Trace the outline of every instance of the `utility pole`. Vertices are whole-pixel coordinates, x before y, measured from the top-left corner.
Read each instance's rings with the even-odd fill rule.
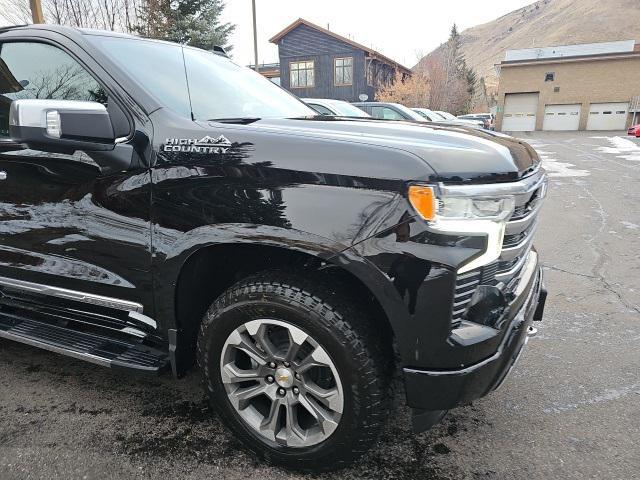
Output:
[[[32,14],[32,20],[34,24],[41,24],[45,23],[41,4],[41,0],[30,0],[30,6]]]
[[[252,0],[253,20],[254,45],[254,50],[255,70],[257,71],[259,70],[258,63],[258,48],[257,33],[256,10],[256,1]]]

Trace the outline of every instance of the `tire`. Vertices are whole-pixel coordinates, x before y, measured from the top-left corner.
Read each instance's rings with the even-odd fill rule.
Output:
[[[248,449],[269,462],[292,470],[315,472],[335,470],[346,466],[362,455],[375,441],[388,409],[391,358],[370,320],[361,314],[365,309],[334,291],[321,280],[313,281],[294,274],[275,272],[264,272],[240,281],[225,292],[215,301],[204,316],[199,333],[197,347],[198,361],[206,391],[212,406],[226,425]],[[292,355],[291,345],[298,345],[296,356],[286,363],[285,351]],[[245,372],[251,372],[251,380],[237,384],[238,379],[248,378]],[[267,359],[274,359],[277,368],[273,369]]]

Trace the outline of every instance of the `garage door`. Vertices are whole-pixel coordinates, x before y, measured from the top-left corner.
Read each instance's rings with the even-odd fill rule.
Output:
[[[536,113],[538,105],[538,93],[528,93],[524,94],[506,94],[503,116],[502,131],[531,131],[535,130],[536,118]]]
[[[580,120],[581,104],[574,104],[570,105],[545,105],[545,114],[543,122],[543,130],[578,130]]]
[[[629,109],[629,103],[591,103],[587,126],[587,130],[625,130]]]

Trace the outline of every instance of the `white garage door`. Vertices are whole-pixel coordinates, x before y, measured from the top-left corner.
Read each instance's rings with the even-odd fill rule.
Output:
[[[538,93],[528,93],[524,94],[506,94],[503,116],[502,131],[531,131],[535,130],[536,118],[536,113],[538,105]]]
[[[574,104],[570,105],[545,105],[545,114],[543,124],[543,130],[578,130],[580,120],[581,104]]]
[[[629,103],[591,103],[587,126],[587,130],[625,130],[629,107]]]

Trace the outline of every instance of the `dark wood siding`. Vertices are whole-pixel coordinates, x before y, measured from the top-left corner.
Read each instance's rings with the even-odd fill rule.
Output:
[[[359,101],[359,94],[367,94],[373,101],[374,89],[366,84],[365,52],[328,35],[304,25],[300,25],[285,36],[278,42],[281,74],[281,85],[299,97],[322,98],[331,98],[349,101]],[[313,88],[290,88],[290,62],[301,61],[303,60],[314,60],[314,68],[315,84]],[[334,58],[353,57],[353,84],[349,86],[334,86]]]

